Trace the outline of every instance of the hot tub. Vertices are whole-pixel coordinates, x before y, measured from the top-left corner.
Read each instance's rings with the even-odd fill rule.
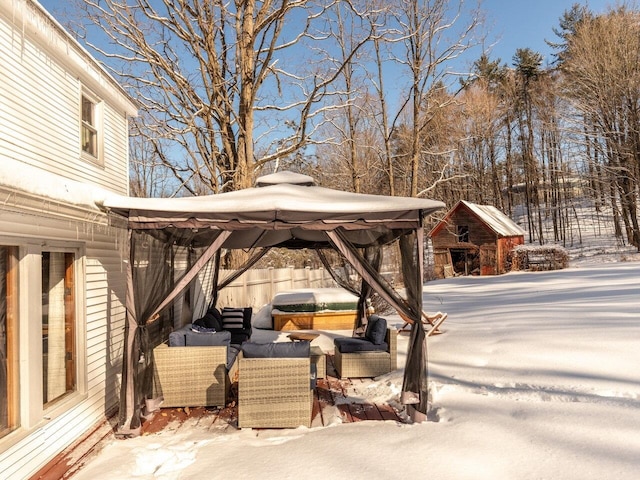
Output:
[[[349,330],[353,329],[357,314],[357,307],[358,297],[341,288],[320,288],[316,289],[304,289],[280,292],[273,297],[272,306],[273,330],[291,330],[306,329],[329,330]]]

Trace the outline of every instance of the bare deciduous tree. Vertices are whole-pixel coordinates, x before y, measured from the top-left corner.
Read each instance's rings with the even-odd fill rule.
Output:
[[[314,136],[326,109],[332,108],[335,81],[354,55],[368,40],[368,32],[352,41],[341,63],[326,63],[327,55],[318,54],[328,37],[324,22],[334,6],[340,4],[363,16],[351,2],[290,0],[238,0],[230,3],[213,0],[79,0],[91,28],[105,36],[108,43],[85,41],[98,52],[140,105],[145,114],[137,121],[145,123],[139,129],[162,164],[174,174],[180,187],[192,194],[198,194],[202,188],[214,192],[248,187],[252,184],[254,172],[280,159],[286,158],[318,139]],[[256,155],[256,143],[260,143],[260,159]]]
[[[398,55],[395,59],[401,71],[406,70],[410,85],[402,94],[400,111],[405,113],[406,131],[410,136],[408,145],[408,153],[409,168],[406,172],[410,181],[408,194],[416,197],[421,190],[419,173],[424,159],[436,155],[448,155],[447,149],[424,149],[428,145],[423,140],[437,113],[453,104],[455,96],[442,94],[457,80],[450,68],[456,59],[479,41],[476,35],[481,24],[480,11],[464,12],[464,0],[452,2],[445,0],[399,0],[394,3],[395,19],[400,36],[397,40],[404,45],[402,56]],[[397,114],[392,130],[396,129],[401,114]],[[432,171],[438,177],[437,169],[430,169],[427,164],[427,169]],[[421,178],[429,185],[433,179]]]
[[[637,213],[638,181],[640,174],[640,31],[639,14],[622,6],[603,15],[585,18],[576,26],[574,34],[569,38],[562,65],[565,96],[572,100],[574,108],[593,123],[588,127],[600,140],[590,145],[599,149],[606,162],[603,166],[609,174],[609,180],[613,187],[611,201],[616,213],[618,205],[629,243],[640,249],[640,231]]]

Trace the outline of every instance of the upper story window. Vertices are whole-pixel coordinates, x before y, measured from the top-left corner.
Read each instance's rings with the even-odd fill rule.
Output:
[[[97,163],[102,164],[102,115],[101,102],[94,96],[85,91],[81,96],[81,130],[80,134],[81,144],[81,148],[83,157]]]

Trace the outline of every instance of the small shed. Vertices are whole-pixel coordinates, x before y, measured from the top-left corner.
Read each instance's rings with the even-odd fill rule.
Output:
[[[505,273],[510,270],[512,249],[516,246],[524,243],[524,230],[503,213],[493,206],[479,205],[461,199],[430,232],[433,248],[436,275],[441,278],[457,275],[493,275]]]

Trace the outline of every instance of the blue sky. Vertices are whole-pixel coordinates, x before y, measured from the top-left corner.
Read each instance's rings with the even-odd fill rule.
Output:
[[[545,40],[557,40],[552,29],[558,26],[560,17],[564,11],[569,9],[573,3],[587,4],[594,13],[602,13],[615,2],[603,0],[590,0],[586,1],[572,0],[483,0],[483,8],[487,15],[486,26],[489,35],[488,46],[493,43],[498,42],[492,49],[491,59],[501,58],[502,62],[511,65],[511,61],[516,49],[521,48],[529,48],[542,54],[545,58],[545,63],[552,60],[550,56],[552,50],[545,44]],[[65,22],[61,12],[67,5],[59,0],[40,0],[41,4],[56,17],[56,10],[60,14],[59,21],[64,24]],[[466,1],[469,5],[474,2]]]
[[[556,37],[552,29],[559,27],[559,20],[563,13],[575,3],[586,4],[595,14],[604,13],[613,2],[601,0],[580,1],[576,0],[483,0],[483,7],[487,16],[486,25],[492,42],[498,42],[493,48],[490,56],[493,60],[498,58],[511,67],[513,54],[519,48],[529,48],[543,55],[545,63],[552,61],[551,55],[552,50],[545,44],[545,40],[556,41]]]

